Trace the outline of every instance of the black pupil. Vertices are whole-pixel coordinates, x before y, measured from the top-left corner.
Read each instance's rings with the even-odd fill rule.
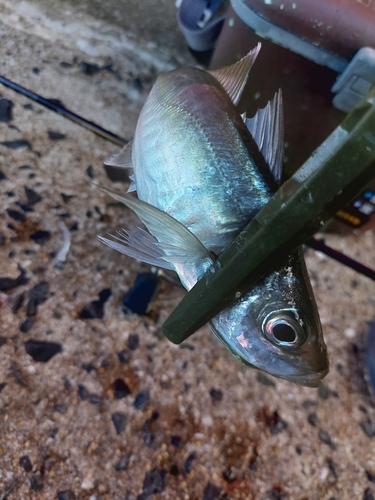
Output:
[[[278,324],[273,327],[272,331],[274,338],[282,342],[286,342],[291,343],[295,341],[297,337],[296,334],[295,330],[290,326],[286,324]]]

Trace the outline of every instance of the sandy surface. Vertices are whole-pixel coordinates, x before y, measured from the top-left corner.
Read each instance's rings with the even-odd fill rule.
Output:
[[[332,367],[319,390],[304,388],[265,376],[241,366],[204,328],[181,346],[171,345],[159,331],[162,323],[183,295],[183,290],[162,280],[150,312],[143,316],[124,313],[120,303],[139,273],[149,269],[99,244],[96,235],[133,224],[136,218],[126,209],[116,205],[88,183],[89,175],[97,182],[106,182],[101,161],[117,147],[1,86],[0,95],[13,103],[11,121],[0,123],[0,143],[17,140],[28,141],[16,149],[0,144],[0,242],[0,277],[19,278],[14,288],[0,292],[0,499],[121,500],[154,499],[371,500],[375,494],[375,411],[364,375],[363,354],[368,325],[375,315],[374,282],[308,249],[307,261],[318,303]],[[19,2],[12,10],[5,0],[0,1],[0,48],[1,74],[45,96],[60,99],[67,107],[130,140],[140,108],[158,72],[191,60],[187,50],[176,58],[169,46],[160,51],[129,26],[122,29],[109,18],[94,20],[85,8],[78,16],[69,2],[50,2],[51,10],[39,10],[38,3]],[[375,236],[371,233],[360,238],[327,236],[328,243],[374,268]],[[71,235],[71,245],[64,266],[56,268],[56,256],[63,243],[63,222]],[[107,67],[90,76],[82,71],[82,61]],[[89,304],[98,318],[82,318]],[[93,305],[102,291],[107,302]]]

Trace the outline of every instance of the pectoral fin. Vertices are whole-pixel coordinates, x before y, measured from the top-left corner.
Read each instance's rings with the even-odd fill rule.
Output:
[[[150,264],[169,269],[174,269],[172,264],[193,265],[202,264],[202,262],[213,262],[207,250],[195,236],[184,226],[172,217],[156,208],[131,196],[123,195],[107,189],[101,188],[115,199],[121,202],[134,211],[145,225],[151,234],[139,228],[134,230],[120,232],[118,237],[114,237],[122,243],[118,243],[99,236],[99,239],[116,250]]]
[[[258,110],[254,117],[248,119],[244,114],[243,120],[256,143],[270,169],[275,181],[279,184],[281,183],[283,167],[284,143],[283,109],[282,102],[282,94],[280,89],[275,95],[272,101],[268,102],[266,107]]]
[[[209,71],[209,73],[215,77],[225,89],[235,106],[237,106],[248,78],[250,70],[261,48],[261,44],[259,42],[258,45],[244,57],[239,61],[232,65],[216,70]]]

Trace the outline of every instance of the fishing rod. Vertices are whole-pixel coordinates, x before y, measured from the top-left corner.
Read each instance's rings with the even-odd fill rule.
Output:
[[[45,98],[0,75],[0,83],[7,87],[47,108],[89,130],[107,140],[121,147],[127,144],[128,141],[71,111],[54,100]],[[323,253],[333,259],[363,275],[375,281],[375,271],[365,266],[357,261],[326,245],[322,240],[318,240],[311,238],[305,244],[313,249]]]
[[[107,130],[92,122],[69,110],[54,100],[45,98],[21,86],[2,76],[0,76],[0,83],[9,88],[21,94],[51,110],[91,131],[105,139],[110,141],[118,146],[122,146],[126,145],[128,141]]]

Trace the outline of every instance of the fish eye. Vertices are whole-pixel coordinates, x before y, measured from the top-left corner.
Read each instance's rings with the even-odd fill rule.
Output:
[[[289,312],[283,310],[283,313],[278,312],[269,314],[265,319],[262,327],[263,333],[269,341],[270,340],[275,345],[281,348],[294,348],[303,344],[306,339],[306,334],[303,328]]]

